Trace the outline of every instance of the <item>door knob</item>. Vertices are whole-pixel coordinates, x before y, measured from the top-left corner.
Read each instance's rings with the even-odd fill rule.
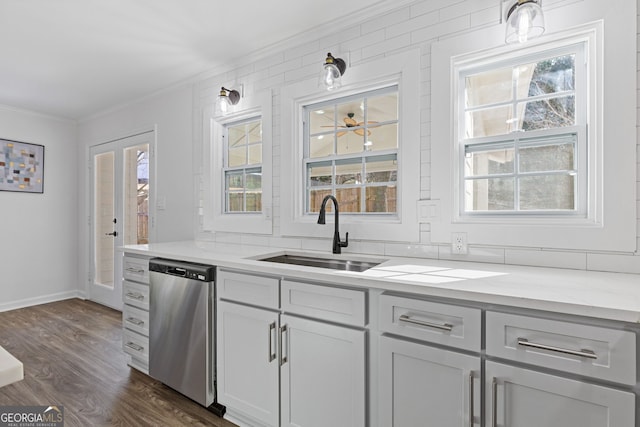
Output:
[[[116,237],[117,237],[118,234],[117,231],[113,231],[112,233],[105,233],[105,235]]]

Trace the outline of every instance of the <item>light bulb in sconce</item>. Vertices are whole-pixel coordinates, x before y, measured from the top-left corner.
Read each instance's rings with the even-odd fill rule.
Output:
[[[333,90],[338,89],[342,86],[341,78],[346,69],[346,62],[340,58],[333,57],[331,53],[328,53],[320,77],[320,84],[328,90]]]
[[[220,115],[224,115],[228,114],[232,105],[237,105],[241,97],[240,94],[237,90],[232,90],[222,87],[216,102],[216,107],[217,111]]]
[[[506,16],[506,26],[505,41],[508,43],[524,43],[533,38],[541,36],[545,30],[544,18],[541,6],[541,0],[516,0],[509,9]]]

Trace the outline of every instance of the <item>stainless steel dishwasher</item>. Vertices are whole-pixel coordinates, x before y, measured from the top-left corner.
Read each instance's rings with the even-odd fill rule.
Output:
[[[209,409],[220,416],[224,415],[224,407],[216,402],[215,377],[215,312],[214,283],[215,267],[207,265],[157,258],[152,258],[149,263],[150,276],[149,375]]]

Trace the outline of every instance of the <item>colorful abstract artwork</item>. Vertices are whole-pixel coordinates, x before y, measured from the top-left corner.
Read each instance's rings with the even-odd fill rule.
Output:
[[[9,191],[39,193],[43,193],[44,163],[44,146],[2,139],[0,139],[0,191]]]

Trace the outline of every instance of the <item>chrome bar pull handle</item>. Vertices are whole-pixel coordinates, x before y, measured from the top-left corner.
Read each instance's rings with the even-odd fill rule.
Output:
[[[449,332],[453,330],[453,325],[449,324],[439,324],[425,321],[411,318],[410,316],[406,315],[402,315],[399,317],[399,321],[402,322],[416,325],[431,328],[445,331]]]
[[[470,371],[469,376],[469,425],[470,427],[474,427],[474,375],[473,371]]]
[[[524,338],[519,337],[517,340],[517,344],[521,346],[533,348],[540,349],[572,355],[589,359],[596,360],[598,357],[593,351],[585,349],[577,350],[568,349],[542,344],[531,342]]]
[[[126,295],[126,297],[142,301],[143,299],[144,301],[144,295],[143,295],[139,293],[128,292]]]
[[[491,426],[493,427],[497,427],[497,400],[498,394],[497,390],[498,386],[495,376],[492,380],[492,419]]]
[[[268,333],[269,334],[268,338],[269,346],[268,344],[269,350],[269,354],[268,359],[269,363],[276,359],[276,355],[273,348],[273,342],[274,332],[276,328],[276,322],[272,322],[269,326]]]
[[[144,321],[143,320],[132,317],[129,317],[125,320],[128,320],[126,321],[135,325],[140,326],[144,325]]]
[[[284,337],[285,333],[287,333],[287,325],[284,325],[280,327],[280,339],[279,343],[280,349],[279,347],[280,353],[280,366],[283,366],[288,360],[287,361],[287,356],[284,355],[283,348],[287,348],[283,345]]]
[[[125,345],[125,346],[134,350],[134,351],[141,352],[145,349],[141,346],[131,342],[127,342]]]
[[[133,273],[140,274],[144,273],[144,269],[139,269],[131,267],[127,267],[126,270],[127,271]]]

